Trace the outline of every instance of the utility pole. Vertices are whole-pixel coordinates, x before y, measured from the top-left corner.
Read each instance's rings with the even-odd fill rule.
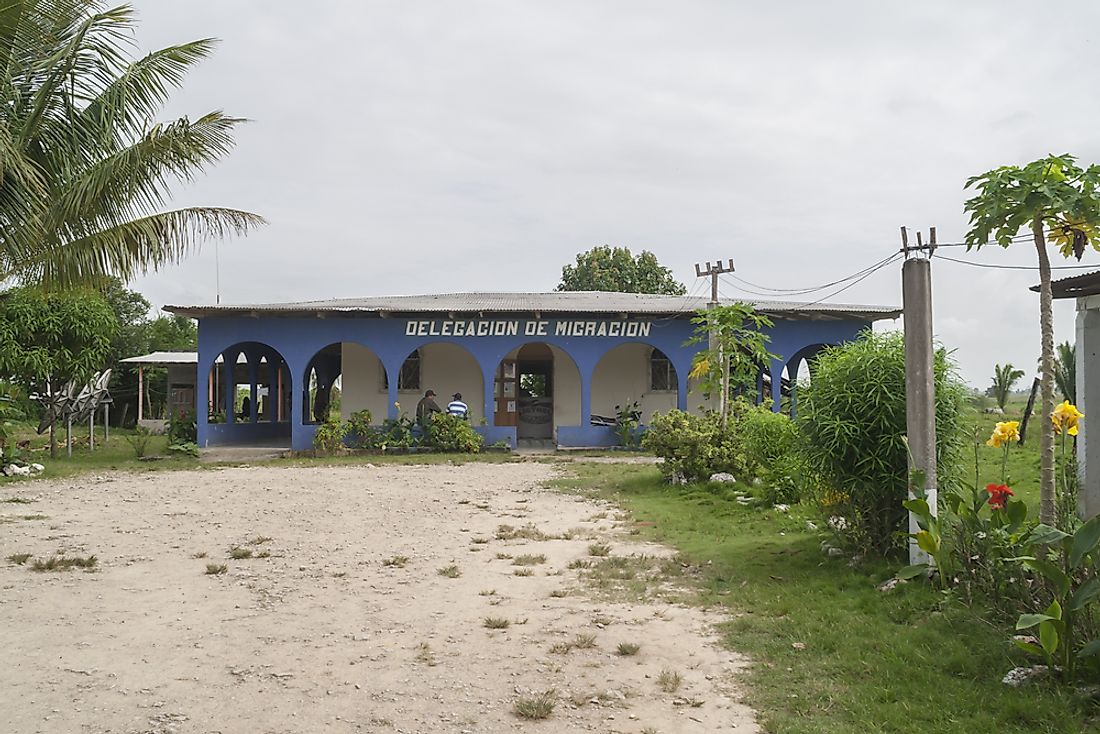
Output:
[[[906,383],[906,411],[907,437],[910,455],[910,472],[917,470],[925,475],[924,491],[931,513],[937,515],[937,495],[934,358],[930,264],[936,245],[936,229],[930,228],[928,247],[923,244],[921,233],[917,233],[917,247],[909,247],[907,229],[901,226],[902,250],[905,255],[902,273]],[[910,564],[915,564],[932,562],[911,538],[909,545]],[[912,534],[920,531],[914,515],[909,513],[909,529]],[[914,497],[914,489],[910,478],[909,497]]]
[[[717,326],[712,321],[709,337],[709,349],[712,354],[717,353],[722,367],[722,375],[719,399],[719,410],[722,427],[724,427],[726,418],[729,387],[729,364],[721,350],[721,344],[717,331]],[[719,304],[719,293],[718,284],[720,275],[735,271],[733,259],[729,259],[724,264],[720,259],[714,263],[707,261],[705,271],[699,262],[695,264],[696,277],[711,277],[711,299],[708,305],[709,311],[717,308]]]

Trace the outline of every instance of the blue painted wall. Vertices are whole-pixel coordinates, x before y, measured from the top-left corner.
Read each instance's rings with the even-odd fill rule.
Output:
[[[650,323],[648,336],[578,336],[554,335],[554,321],[624,322],[604,315],[572,314],[540,320],[551,324],[545,334],[525,335],[525,322],[536,322],[533,314],[487,314],[479,318],[460,316],[458,320],[521,322],[517,333],[488,336],[433,335],[406,324],[411,320],[447,321],[439,314],[420,314],[388,318],[367,317],[287,318],[270,317],[208,316],[199,320],[199,357],[196,389],[199,445],[204,446],[266,438],[280,434],[288,425],[293,449],[310,449],[316,428],[303,413],[302,391],[312,358],[325,346],[350,341],[373,350],[389,375],[396,375],[411,351],[433,342],[455,343],[468,349],[482,369],[487,407],[492,405],[495,374],[501,360],[523,344],[543,342],[560,348],[573,359],[581,375],[581,426],[559,426],[558,437],[562,446],[605,446],[614,437],[606,427],[588,426],[591,409],[591,381],[596,365],[607,352],[625,343],[644,343],[661,350],[672,362],[679,380],[678,405],[683,410],[687,404],[687,378],[693,356],[706,345],[685,345],[695,331],[688,314],[681,318],[656,318],[632,317],[628,320]],[[220,353],[232,360],[237,352],[245,353],[254,374],[261,358],[285,362],[291,381],[282,388],[292,391],[289,420],[283,427],[260,424],[208,424],[206,406],[210,370]],[[786,365],[790,374],[796,376],[799,362],[813,355],[820,346],[851,340],[871,322],[856,319],[821,321],[777,319],[770,332],[769,350],[781,357],[767,367],[776,386]],[[515,428],[488,426],[481,428],[490,442],[503,438],[515,443]],[[397,379],[389,380],[390,417],[396,417]],[[773,408],[779,410],[778,389]],[[254,418],[257,402],[253,395],[252,408]]]

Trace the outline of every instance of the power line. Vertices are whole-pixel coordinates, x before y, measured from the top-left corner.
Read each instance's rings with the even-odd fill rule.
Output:
[[[1039,270],[1038,266],[1000,265],[1002,264],[982,263],[953,258],[943,255],[935,254],[933,257],[944,260],[973,267],[996,269],[1012,270],[1035,271]],[[1064,270],[1099,269],[1100,265],[1096,264],[1080,264],[1082,265],[1052,266],[1050,270]]]
[[[885,263],[893,259],[898,253],[893,253],[884,259],[841,279],[813,287],[788,289],[784,288],[773,288],[752,283],[734,275],[729,276],[746,286],[768,292],[791,295],[804,295],[836,286],[857,278],[880,267]],[[737,289],[752,293],[754,291],[744,288]],[[756,295],[768,295],[768,293],[756,293]]]

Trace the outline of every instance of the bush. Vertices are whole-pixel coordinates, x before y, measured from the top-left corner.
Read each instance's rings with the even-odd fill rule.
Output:
[[[664,414],[656,413],[642,441],[643,447],[665,460],[659,466],[667,480],[678,476],[689,482],[705,481],[715,472],[727,472],[740,477],[744,477],[749,464],[733,430],[721,431],[717,414],[711,413],[696,415],[678,410],[672,410]]]
[[[480,451],[483,441],[482,437],[472,428],[467,420],[461,417],[438,413],[433,415],[431,420],[426,429],[426,444],[439,450],[469,453],[475,453]]]
[[[350,429],[350,424],[342,421],[337,417],[332,416],[317,427],[313,444],[316,451],[322,453],[336,453],[345,449],[344,439],[348,436]]]
[[[136,457],[140,459],[146,455],[148,446],[152,438],[152,432],[147,428],[140,426],[137,427],[132,435],[125,436],[125,440],[129,443],[135,452]]]
[[[170,444],[184,444],[197,442],[197,429],[195,411],[186,411],[182,413],[176,413],[170,420],[167,433]]]
[[[906,512],[901,503],[907,497],[908,457],[903,438],[906,434],[905,359],[903,338],[900,332],[878,334],[866,331],[856,341],[820,352],[811,381],[798,387],[798,425],[803,436],[805,455],[824,482],[817,500],[843,539],[860,551],[886,552],[901,545]],[[954,375],[954,367],[944,349],[937,349],[934,359],[939,483],[942,488],[952,486],[962,439],[961,412],[966,390]]]

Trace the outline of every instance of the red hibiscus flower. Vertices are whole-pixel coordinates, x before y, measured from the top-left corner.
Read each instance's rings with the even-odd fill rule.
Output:
[[[997,510],[1004,509],[1007,501],[1009,497],[1014,495],[1013,491],[1006,485],[989,484],[986,488],[989,497],[987,501],[991,508]]]

